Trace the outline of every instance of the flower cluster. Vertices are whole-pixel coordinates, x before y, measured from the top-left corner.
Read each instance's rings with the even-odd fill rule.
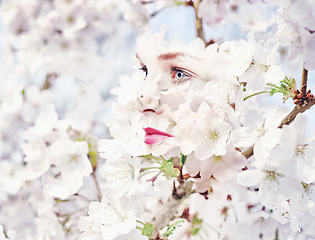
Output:
[[[103,123],[108,116],[109,87],[113,85],[118,75],[128,71],[127,61],[123,62],[132,48],[134,40],[129,38],[133,31],[121,17],[126,6],[125,1],[43,1],[36,0],[27,2],[15,1],[0,1],[1,21],[0,47],[1,55],[0,82],[2,87],[0,91],[0,210],[0,239],[4,236],[10,239],[77,239],[81,232],[78,225],[80,216],[85,215],[90,201],[100,199],[99,177],[96,172],[98,161],[96,134],[106,136],[106,128]],[[113,42],[121,47],[119,50],[113,48]],[[115,61],[111,60],[115,53]]]
[[[54,1],[45,0],[45,1],[32,0],[27,2],[13,1],[3,1],[1,8],[2,21],[9,30],[6,39],[9,43],[12,50],[16,55],[17,60],[25,65],[31,73],[36,71],[43,66],[48,73],[69,74],[83,81],[88,81],[99,78],[97,74],[102,67],[104,60],[102,57],[110,47],[113,40],[116,44],[128,35],[128,31],[120,33],[119,29],[125,29],[121,20],[121,16],[126,6],[125,1],[121,0],[119,2],[110,0],[106,1],[85,0],[73,1],[60,0]],[[85,70],[89,67],[89,71]]]
[[[116,1],[74,0],[33,0],[22,2],[16,0],[1,2],[2,21],[7,31],[0,37],[5,47],[2,52],[6,58],[0,71],[2,87],[0,91],[0,240],[29,239],[129,240],[260,239],[315,239],[315,139],[311,134],[308,118],[302,113],[315,104],[307,83],[308,72],[314,68],[313,52],[314,48],[314,4],[312,0],[302,2],[291,0],[264,1],[190,0]],[[192,41],[176,39],[167,42],[171,35],[167,25],[157,33],[150,33],[155,19],[166,12],[191,14],[196,22]],[[284,102],[292,98],[293,111],[268,100],[276,93],[282,93]],[[231,27],[239,33],[234,39],[222,33],[222,37],[210,36],[214,30],[227,32]],[[300,89],[298,89],[294,71],[297,67],[303,69]],[[113,87],[112,83],[117,77],[120,82]],[[140,31],[133,31],[128,22]],[[188,25],[184,38],[190,33]],[[109,97],[109,90],[115,98]],[[132,64],[134,72],[130,74]]]
[[[279,84],[284,75],[276,61],[277,46],[269,40],[264,43],[257,43],[250,34],[247,41],[234,41],[221,44],[213,44],[205,48],[203,42],[197,39],[188,46],[175,42],[168,44],[163,39],[163,34],[151,36],[139,45],[136,54],[140,69],[131,77],[121,76],[120,87],[111,90],[117,97],[117,103],[114,104],[115,116],[108,124],[113,140],[100,140],[99,145],[100,156],[107,160],[101,169],[101,174],[106,180],[105,190],[109,192],[103,195],[103,201],[108,201],[112,198],[146,198],[149,186],[146,181],[152,182],[155,190],[163,182],[163,189],[170,194],[168,198],[163,193],[157,196],[153,193],[156,202],[147,207],[145,201],[136,201],[139,211],[128,218],[121,218],[120,224],[136,216],[139,222],[148,221],[155,227],[155,232],[148,236],[150,240],[158,236],[162,236],[170,221],[179,218],[184,218],[186,223],[169,239],[188,239],[195,235],[206,236],[210,239],[215,238],[249,239],[254,236],[258,239],[261,234],[267,234],[270,238],[276,235],[285,237],[292,236],[303,229],[302,221],[314,215],[312,211],[314,204],[312,193],[315,174],[314,162],[312,149],[314,140],[305,138],[306,119],[299,115],[291,126],[278,127],[288,112],[279,106],[271,107],[262,105],[261,109],[255,108],[257,102],[251,100],[243,101],[249,93],[266,88],[267,84]],[[112,231],[112,226],[104,224],[91,213],[88,222],[95,221],[108,231]],[[253,156],[247,160],[241,153],[253,145]],[[195,219],[201,219],[200,233],[193,234]],[[101,232],[98,228],[92,231],[84,229],[84,237]],[[252,226],[251,231],[240,232],[242,228]],[[99,204],[99,212],[109,208]],[[133,230],[135,225],[129,225],[129,231]],[[262,222],[266,229],[262,230]],[[157,170],[157,175],[151,175]]]
[[[314,42],[315,38],[314,33],[314,19],[313,14],[315,6],[313,1],[303,3],[292,1],[283,1],[280,6],[278,10],[279,14],[278,24],[278,28],[275,34],[278,39],[283,47],[283,54],[287,58],[288,64],[294,65],[295,62],[299,61],[305,63],[305,67],[310,70],[315,68],[315,63],[312,57],[314,53]]]

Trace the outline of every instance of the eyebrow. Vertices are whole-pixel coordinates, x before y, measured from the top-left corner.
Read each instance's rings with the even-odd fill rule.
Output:
[[[139,56],[137,52],[135,55],[137,59],[141,62],[142,62],[142,61]]]
[[[184,55],[184,53],[179,52],[176,52],[172,53],[164,53],[159,55],[158,58],[160,60],[170,60],[178,57]]]

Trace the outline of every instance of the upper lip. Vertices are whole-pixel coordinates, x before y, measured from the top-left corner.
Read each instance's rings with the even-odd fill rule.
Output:
[[[148,144],[153,145],[151,144],[159,143],[165,138],[171,137],[175,137],[174,136],[165,132],[160,131],[156,129],[149,127],[145,128],[144,129],[146,134],[145,135],[145,143]]]

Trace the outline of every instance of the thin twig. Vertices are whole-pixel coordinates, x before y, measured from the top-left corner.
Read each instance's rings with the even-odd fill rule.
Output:
[[[278,229],[277,227],[275,235],[275,240],[279,240],[279,236]]]
[[[304,96],[306,96],[307,88],[307,84],[308,70],[307,71],[304,67],[303,70],[301,82],[301,94]]]
[[[97,197],[100,202],[102,197],[102,196],[101,192],[97,178],[95,174],[95,171],[93,171],[92,176],[94,180],[96,186],[97,192]]]

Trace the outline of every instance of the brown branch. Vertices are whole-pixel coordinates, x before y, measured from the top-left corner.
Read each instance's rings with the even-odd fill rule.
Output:
[[[297,115],[300,113],[302,113],[311,108],[315,103],[315,99],[311,99],[307,104],[303,106],[297,105],[295,107],[282,121],[279,126],[279,128],[282,128],[283,125],[288,125],[292,123]]]
[[[288,125],[292,123],[297,115],[300,113],[302,113],[309,109],[314,105],[315,105],[315,99],[312,99],[305,105],[304,106],[296,105],[292,111],[285,117],[279,125],[278,128],[282,128],[284,124],[285,125]],[[241,153],[247,158],[247,159],[251,157],[253,154],[254,145]]]
[[[198,1],[194,1],[193,6],[195,11],[196,21],[196,27],[197,37],[201,38],[205,44],[206,46],[205,35],[204,37],[203,23],[202,18],[199,18],[198,15],[199,5],[202,0],[196,0]]]

